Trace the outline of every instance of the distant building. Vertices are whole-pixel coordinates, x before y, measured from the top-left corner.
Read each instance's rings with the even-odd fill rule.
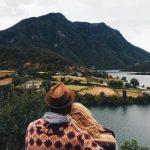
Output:
[[[25,88],[28,89],[33,89],[34,88],[39,89],[40,87],[41,86],[37,83],[33,81],[27,81],[25,84]]]
[[[59,72],[56,72],[56,75],[61,75],[63,73]]]

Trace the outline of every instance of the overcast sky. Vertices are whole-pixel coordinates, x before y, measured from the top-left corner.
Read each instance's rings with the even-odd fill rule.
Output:
[[[129,42],[150,52],[150,0],[22,0],[0,0],[0,30],[5,29],[13,25],[22,19],[30,17],[43,15],[52,12],[61,12],[68,19],[72,21],[85,21],[95,23],[101,22],[105,22],[105,23],[113,28],[118,29]]]

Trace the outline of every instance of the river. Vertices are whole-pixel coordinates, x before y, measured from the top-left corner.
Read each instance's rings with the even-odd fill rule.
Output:
[[[123,106],[111,107],[105,106],[95,107],[91,107],[90,109],[92,112],[97,121],[103,125],[103,126],[108,128],[114,131],[115,132],[117,141],[119,146],[127,139],[135,139],[137,140],[139,144],[144,145],[150,147],[150,105],[148,106],[130,105],[132,106]]]
[[[150,104],[149,106],[131,105],[132,106],[128,106],[106,107],[107,106],[101,107],[92,107],[90,108],[94,116],[103,126],[111,129],[115,132],[117,141],[119,146],[127,139],[132,140],[130,139],[135,139],[140,143],[138,144],[144,145],[150,147]],[[145,87],[150,86],[150,75],[139,75],[129,74],[134,72],[122,72],[118,70],[107,70],[108,74],[114,76],[112,77],[117,77],[117,75],[120,79],[125,76],[129,83],[131,79],[134,78],[138,79],[140,86],[145,85]]]
[[[134,78],[138,79],[140,86],[141,88],[143,84],[144,86],[145,84],[145,88],[148,87],[150,87],[150,75],[136,75],[132,73],[137,73],[135,72],[124,72],[117,70],[106,70],[104,71],[108,72],[108,74],[115,78],[115,77],[119,77],[121,80],[122,77],[126,77],[126,78],[129,83],[131,79]]]

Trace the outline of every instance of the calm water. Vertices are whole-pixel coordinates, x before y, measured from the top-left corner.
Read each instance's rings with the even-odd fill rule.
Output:
[[[114,76],[112,77],[117,77],[118,76],[121,80],[122,77],[126,77],[126,78],[128,81],[129,83],[131,79],[134,78],[138,79],[139,83],[140,83],[140,87],[143,85],[145,85],[145,87],[150,86],[150,75],[139,75],[129,74],[131,73],[135,73],[133,72],[121,72],[118,70],[109,70],[105,71],[109,73],[107,74]]]
[[[115,107],[101,106],[99,107],[92,107],[90,108],[94,116],[103,126],[111,129],[115,132],[117,141],[119,146],[127,139],[135,139],[140,143],[138,144],[144,145],[150,147],[150,104],[149,106],[145,106],[133,105],[132,106],[128,106],[122,107],[123,106]]]

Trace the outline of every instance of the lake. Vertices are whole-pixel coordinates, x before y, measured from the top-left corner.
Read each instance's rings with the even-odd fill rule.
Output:
[[[150,75],[141,75],[129,74],[132,73],[136,73],[134,72],[124,72],[117,70],[106,70],[106,73],[107,71],[109,75],[112,75],[112,77],[117,77],[118,76],[121,80],[122,77],[126,77],[126,78],[129,83],[131,79],[134,78],[138,79],[139,83],[140,83],[140,87],[143,85],[145,85],[145,87],[150,86]]]
[[[112,130],[115,132],[116,138],[119,146],[127,139],[135,139],[140,143],[138,144],[144,145],[150,147],[150,105],[148,106],[130,105],[132,106],[124,106],[110,107],[106,106],[92,107],[90,109],[92,112],[97,121],[103,125],[103,126]]]

